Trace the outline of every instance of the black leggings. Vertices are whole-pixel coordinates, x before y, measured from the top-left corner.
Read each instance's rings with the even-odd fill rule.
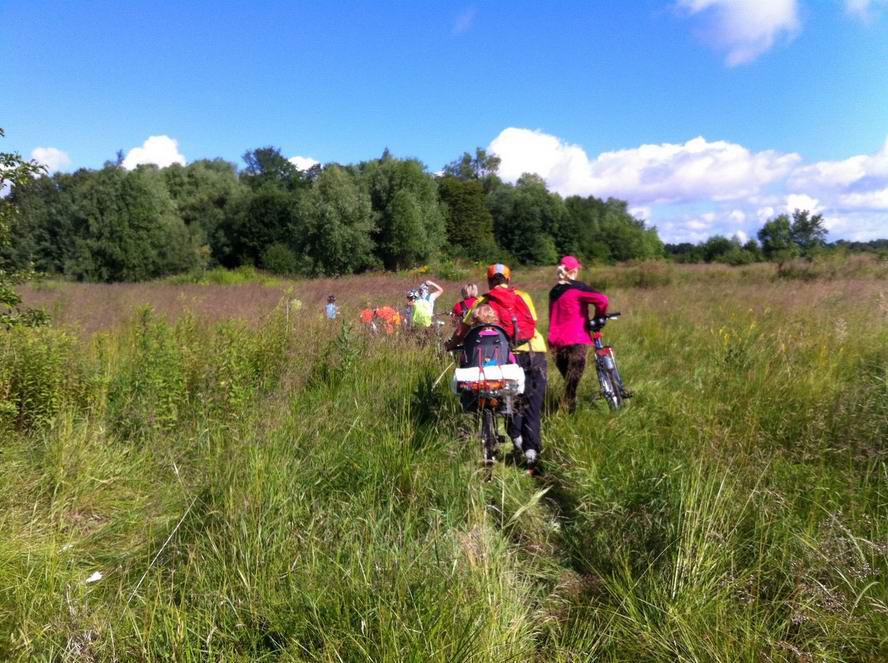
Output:
[[[522,437],[522,447],[524,451],[533,450],[539,454],[541,450],[541,417],[547,381],[547,361],[545,352],[522,352],[516,354],[516,362],[525,370],[525,389],[523,394],[516,405],[516,411],[508,420],[508,431],[511,438]]]
[[[564,399],[569,412],[574,412],[576,408],[576,395],[579,383],[585,369],[587,352],[590,346],[581,344],[559,347],[555,351],[555,364],[565,381],[565,392]]]

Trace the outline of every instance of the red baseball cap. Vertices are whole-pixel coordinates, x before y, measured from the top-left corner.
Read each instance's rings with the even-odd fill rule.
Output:
[[[582,267],[581,263],[579,261],[576,257],[572,256],[566,256],[561,259],[560,264],[562,266],[569,270],[576,269]]]

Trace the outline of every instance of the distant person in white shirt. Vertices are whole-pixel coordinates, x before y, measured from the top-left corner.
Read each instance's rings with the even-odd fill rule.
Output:
[[[329,295],[325,309],[327,320],[334,320],[336,319],[339,308],[336,303],[336,299],[335,295]]]
[[[432,312],[434,315],[434,304],[437,299],[443,292],[443,288],[437,284],[427,279],[419,288],[420,298],[424,299],[430,303]]]

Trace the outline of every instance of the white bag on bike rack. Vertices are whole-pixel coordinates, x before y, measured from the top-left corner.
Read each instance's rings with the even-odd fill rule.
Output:
[[[477,367],[457,368],[454,373],[451,385],[453,393],[461,393],[466,391],[481,392],[487,392],[492,383],[502,383],[502,386],[495,389],[497,395],[502,394],[515,395],[524,393],[525,381],[524,370],[518,364],[503,364],[483,367]]]

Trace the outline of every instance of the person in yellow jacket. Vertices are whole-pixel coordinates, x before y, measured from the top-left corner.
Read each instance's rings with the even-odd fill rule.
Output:
[[[474,312],[481,306],[489,306],[497,313],[499,324],[513,340],[512,349],[518,363],[525,371],[525,389],[508,424],[508,432],[516,451],[523,453],[528,472],[535,475],[541,448],[541,417],[547,383],[547,349],[544,337],[536,328],[537,315],[532,299],[527,292],[511,287],[511,271],[507,265],[495,264],[488,267],[487,276],[489,291],[478,298],[467,312],[453,335],[445,344],[445,349],[452,350],[459,346],[473,323]]]

